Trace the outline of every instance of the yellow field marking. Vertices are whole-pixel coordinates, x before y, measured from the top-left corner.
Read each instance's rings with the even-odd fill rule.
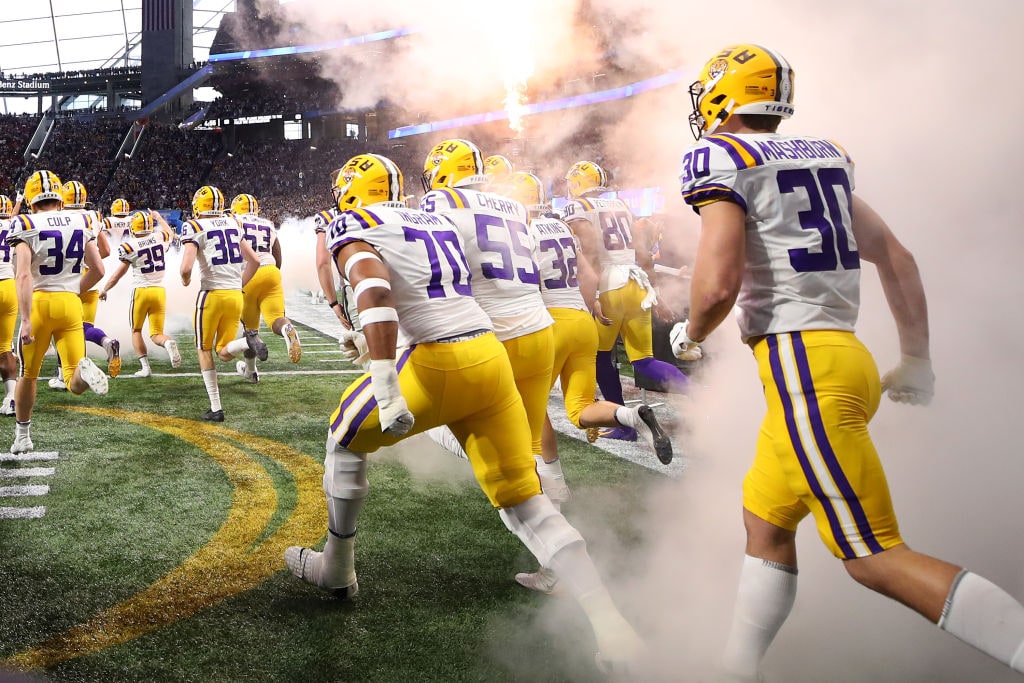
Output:
[[[94,616],[90,620],[2,662],[3,666],[24,670],[50,667],[56,663],[112,647],[195,614],[231,596],[252,588],[283,568],[283,551],[290,545],[314,546],[322,539],[327,522],[321,485],[322,465],[286,445],[223,427],[177,418],[137,412],[71,407],[67,409],[134,423],[170,434],[205,451],[223,468],[234,489],[232,506],[224,523],[208,543],[173,570],[136,595]],[[291,474],[298,494],[294,511],[270,536],[258,543],[279,504],[269,473],[256,461],[227,441],[234,441],[274,460]]]

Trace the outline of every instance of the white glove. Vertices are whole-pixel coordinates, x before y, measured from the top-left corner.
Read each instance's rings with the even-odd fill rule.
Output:
[[[702,351],[698,343],[688,337],[688,321],[683,321],[674,325],[670,333],[670,340],[672,351],[675,357],[684,361],[696,361],[702,358]]]
[[[934,394],[934,381],[935,377],[932,371],[930,360],[913,357],[903,354],[898,366],[884,375],[881,380],[882,384],[882,390],[887,392],[889,399],[895,402],[909,403],[915,405],[928,405]]]
[[[408,433],[413,427],[415,420],[400,390],[395,359],[369,361],[369,372],[371,379],[371,387],[378,405],[382,432],[388,433],[399,437]]]
[[[362,332],[353,330],[344,329],[341,336],[339,343],[340,348],[343,358],[352,363],[361,366],[369,360],[369,350],[365,337]]]

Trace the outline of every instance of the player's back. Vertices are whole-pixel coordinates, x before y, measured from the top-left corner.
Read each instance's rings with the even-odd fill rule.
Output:
[[[632,232],[633,216],[627,204],[618,198],[578,197],[562,208],[561,217],[567,223],[580,219],[586,219],[601,233],[598,241],[599,261],[602,268],[614,265],[633,266],[636,262]]]
[[[472,296],[469,267],[459,233],[452,224],[440,216],[409,208],[398,202],[384,202],[342,212],[327,228],[327,248],[333,254],[341,247],[353,241],[362,241],[375,248],[390,271],[391,288],[399,318],[399,346],[453,337],[476,330],[491,328],[490,321]]]
[[[166,267],[166,254],[167,238],[162,231],[156,231],[146,235],[128,237],[118,246],[118,259],[131,265],[133,274],[132,278],[133,286],[138,287],[145,287],[162,286]]]
[[[466,245],[466,254],[473,275],[472,286],[473,295],[493,322],[496,335],[503,340],[520,336],[543,329],[552,323],[539,292],[539,271],[534,260],[527,226],[528,214],[522,203],[491,193],[465,189],[442,189],[430,192],[421,199],[421,207],[428,212],[445,216],[456,225]]]
[[[13,259],[14,254],[8,240],[12,225],[14,219],[0,218],[0,279],[10,279],[15,277]]]
[[[273,255],[273,246],[277,239],[277,231],[273,222],[257,215],[247,214],[236,215],[236,220],[240,223],[244,232],[244,238],[248,241],[257,255],[261,266],[268,265],[277,265]]]
[[[566,308],[588,311],[579,289],[578,272],[577,242],[569,227],[555,216],[542,216],[530,221],[529,229],[533,244],[533,252],[539,271],[542,298],[547,308]]]
[[[35,214],[18,216],[13,220],[8,241],[12,245],[22,241],[32,249],[32,272],[35,291],[63,291],[80,293],[80,279],[84,269],[85,245],[92,237],[89,217],[80,211],[43,211]]]
[[[811,329],[854,330],[859,304],[859,256],[852,230],[851,195],[854,186],[853,163],[843,149],[834,142],[814,137],[762,133],[737,135],[717,134],[704,137],[684,154],[680,176],[684,201],[698,209],[707,203],[724,199],[740,205],[746,212],[746,270],[738,301],[738,320],[743,337]]]
[[[242,228],[234,218],[228,216],[200,217],[182,224],[182,243],[195,243],[198,249],[197,258],[200,268],[200,285],[202,290],[229,289],[241,289],[241,278],[244,267],[244,260],[241,251]]]
[[[102,226],[115,241],[119,242],[131,235],[130,227],[131,223],[131,216],[114,216],[112,215],[102,219]]]

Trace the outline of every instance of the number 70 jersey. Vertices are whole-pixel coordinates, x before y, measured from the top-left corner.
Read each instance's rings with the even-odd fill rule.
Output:
[[[93,239],[89,217],[84,213],[73,211],[48,211],[29,215],[21,215],[12,220],[8,243],[12,247],[20,243],[28,244],[32,252],[31,266],[34,290],[80,293],[80,279],[84,270],[85,244]]]
[[[403,203],[383,202],[342,212],[326,229],[327,247],[333,257],[341,247],[354,241],[360,241],[370,245],[379,253],[389,271],[392,292],[399,319],[398,346],[404,346],[446,338],[481,329],[491,329],[491,321],[472,297],[469,266],[466,260],[463,243],[454,225],[443,217],[408,208]]]
[[[813,329],[854,330],[858,314],[860,260],[852,230],[851,201],[854,184],[854,164],[840,145],[823,139],[763,133],[738,135],[721,133],[703,137],[683,154],[679,178],[684,201],[699,212],[701,207],[719,201],[730,201],[741,207],[746,213],[745,243],[746,264],[737,306],[737,319],[743,340],[760,335]]]

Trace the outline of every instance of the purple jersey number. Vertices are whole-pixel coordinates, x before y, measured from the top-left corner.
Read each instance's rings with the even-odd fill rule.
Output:
[[[156,244],[151,247],[141,249],[138,254],[137,262],[142,263],[139,267],[139,272],[143,274],[150,274],[156,272],[161,272],[165,270],[165,259],[164,246],[161,244]]]
[[[476,228],[477,244],[481,251],[498,256],[501,264],[489,263],[482,263],[482,273],[486,278],[509,281],[518,280],[523,283],[533,285],[539,284],[539,275],[537,266],[532,257],[532,253],[528,243],[528,233],[526,225],[520,222],[486,214],[474,214]],[[520,265],[515,265],[517,256]]]
[[[70,234],[70,238],[65,246],[64,236],[62,232],[54,230],[44,230],[39,233],[39,242],[52,242],[52,246],[47,247],[46,254],[46,261],[40,264],[38,272],[42,275],[56,275],[65,271],[65,261],[75,261],[69,270],[73,273],[80,273],[85,251],[85,245],[84,232],[76,230]]]
[[[472,296],[470,281],[470,270],[458,235],[453,230],[422,230],[403,226],[403,232],[407,242],[422,242],[426,250],[431,272],[431,277],[426,289],[429,299],[447,297],[446,285],[450,286],[455,295],[464,296]],[[439,260],[438,250],[444,255],[445,265]]]
[[[241,252],[238,228],[225,228],[207,231],[207,240],[213,240],[213,246],[219,252],[210,261],[211,265],[224,265],[229,263],[236,264],[241,263],[243,259]]]
[[[563,237],[556,239],[544,239],[539,244],[539,249],[543,252],[554,251],[555,257],[552,261],[552,267],[558,271],[558,277],[544,280],[543,284],[544,288],[550,290],[557,289],[578,288],[577,267],[577,259],[575,242],[572,237]]]
[[[630,227],[631,221],[629,214],[623,211],[600,210],[599,214],[604,246],[607,251],[613,251],[629,249],[633,246]]]
[[[797,213],[801,229],[818,231],[822,237],[820,250],[815,251],[805,248],[792,249],[788,250],[791,266],[798,272],[817,272],[838,270],[840,263],[845,270],[860,269],[859,252],[850,248],[851,238],[843,221],[844,216],[840,202],[844,202],[847,216],[851,214],[851,189],[846,171],[841,168],[828,167],[819,169],[816,175],[808,168],[780,170],[776,176],[780,193],[787,194],[803,189],[810,207]]]
[[[254,252],[261,253],[271,253],[271,227],[261,224],[243,223],[244,237],[251,245]]]

